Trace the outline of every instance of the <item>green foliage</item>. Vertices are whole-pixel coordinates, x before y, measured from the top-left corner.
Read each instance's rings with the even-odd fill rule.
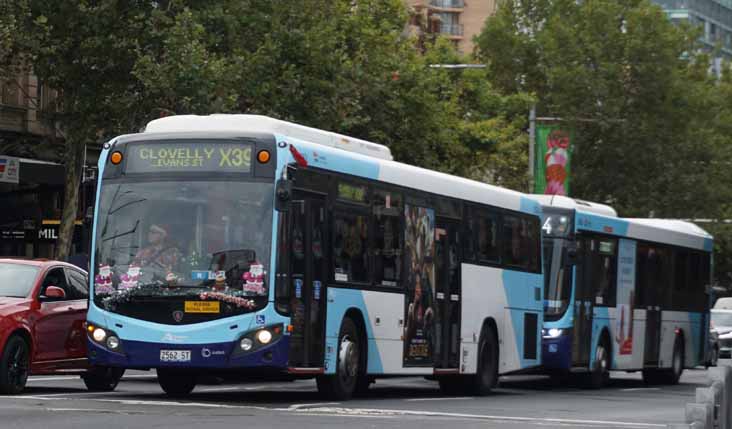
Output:
[[[141,0],[0,0],[0,65],[25,64],[43,81],[59,91],[59,114],[55,119],[66,137],[68,213],[64,213],[61,248],[67,245],[76,206],[72,190],[79,181],[80,149],[118,134],[134,132],[162,114],[256,113],[263,114],[386,144],[391,148],[397,160],[522,189],[526,188],[525,117],[531,100],[523,94],[502,96],[493,89],[484,70],[446,70],[429,68],[429,64],[471,61],[456,54],[450,42],[438,39],[416,49],[417,40],[406,36],[407,12],[403,0],[303,0],[296,3],[284,0],[167,0],[152,2]]]
[[[710,56],[698,46],[699,30],[685,25],[674,26],[663,11],[648,0],[542,0],[536,1],[504,0],[495,17],[489,19],[483,32],[477,39],[479,59],[488,65],[490,79],[503,94],[525,92],[536,94],[538,116],[562,117],[567,127],[575,130],[572,196],[612,204],[622,216],[730,219],[732,170],[729,166],[732,144],[732,115],[730,75],[719,81],[709,73]],[[727,258],[726,253],[717,258]]]

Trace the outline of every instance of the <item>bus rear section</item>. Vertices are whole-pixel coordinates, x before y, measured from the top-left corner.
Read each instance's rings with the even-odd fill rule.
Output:
[[[548,275],[546,282],[545,321],[543,333],[544,366],[551,374],[563,376],[572,373],[585,373],[590,387],[600,387],[607,383],[610,370],[642,371],[644,379],[649,384],[676,383],[684,369],[704,364],[707,352],[709,287],[712,237],[693,224],[679,221],[652,219],[622,219],[604,213],[591,212],[583,205],[571,209],[571,203],[558,199],[552,207],[544,206],[544,227],[545,265]],[[558,233],[557,225],[562,218],[570,225],[567,232]]]

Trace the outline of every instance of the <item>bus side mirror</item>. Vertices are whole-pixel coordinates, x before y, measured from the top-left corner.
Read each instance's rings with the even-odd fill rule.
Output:
[[[284,179],[278,179],[276,186],[276,194],[275,209],[280,212],[284,212],[288,211],[289,207],[289,203],[292,195],[292,181]]]
[[[565,256],[564,260],[566,265],[569,266],[573,266],[577,264],[577,249],[575,248],[566,248],[565,251]]]

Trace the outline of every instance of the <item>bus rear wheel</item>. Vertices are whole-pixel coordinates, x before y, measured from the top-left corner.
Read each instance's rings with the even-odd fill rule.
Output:
[[[677,336],[674,343],[673,355],[672,356],[671,368],[663,371],[663,380],[666,384],[673,385],[678,384],[679,381],[684,369],[684,344],[682,336]]]
[[[353,395],[359,382],[359,377],[363,372],[361,368],[360,336],[359,331],[355,323],[350,318],[346,317],[343,321],[340,329],[335,370],[335,374],[331,375],[321,375],[316,378],[317,386],[320,393],[326,397],[335,400],[349,400]]]
[[[477,372],[471,381],[470,386],[472,393],[478,396],[488,395],[498,382],[498,343],[495,335],[491,327],[485,326],[479,344],[478,365]]]
[[[168,396],[178,398],[188,396],[194,389],[197,383],[196,376],[163,369],[157,369],[157,377],[159,384],[163,390]]]

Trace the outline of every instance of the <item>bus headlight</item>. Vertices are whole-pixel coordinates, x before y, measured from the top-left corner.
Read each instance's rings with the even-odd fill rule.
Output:
[[[93,331],[92,336],[95,341],[99,342],[103,342],[107,335],[105,330],[101,328],[97,328]]]
[[[268,344],[272,339],[272,335],[270,331],[266,329],[261,329],[257,334],[257,340],[262,344]]]
[[[543,329],[543,337],[545,338],[552,339],[560,337],[563,333],[562,329],[555,328],[551,328],[549,329]]]
[[[114,336],[109,336],[107,339],[106,344],[108,348],[112,350],[116,350],[118,349],[120,345],[120,341],[118,337]]]
[[[248,351],[252,349],[253,345],[254,345],[252,340],[248,338],[245,338],[240,341],[240,348],[244,351]]]

